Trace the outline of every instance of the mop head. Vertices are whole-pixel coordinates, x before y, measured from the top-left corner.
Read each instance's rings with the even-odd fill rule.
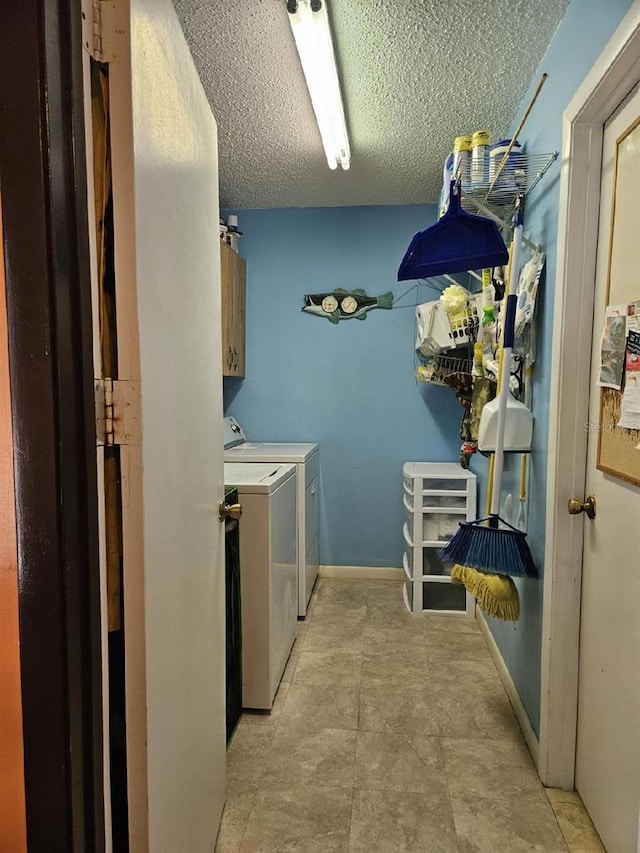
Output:
[[[490,616],[506,621],[518,621],[520,612],[519,597],[518,591],[511,577],[499,575],[487,575],[472,568],[456,564],[451,571],[451,582],[463,585],[476,599],[480,608]]]
[[[518,577],[537,578],[538,574],[526,538],[526,534],[514,527],[496,515],[475,521],[460,523],[458,531],[439,553],[441,560],[476,569],[486,574]],[[484,523],[490,521],[489,527]]]

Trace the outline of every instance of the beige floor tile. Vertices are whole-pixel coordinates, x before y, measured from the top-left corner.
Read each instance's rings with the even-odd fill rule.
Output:
[[[450,805],[447,797],[430,794],[365,790],[355,790],[354,795],[353,813],[349,853],[459,853],[457,845]]]
[[[365,650],[362,669],[362,686],[372,686],[405,688],[409,686],[421,687],[430,683],[430,672],[425,650],[412,648],[404,651],[390,651],[386,653],[382,650]]]
[[[365,582],[357,580],[344,580],[321,578],[318,582],[312,598],[313,604],[322,605],[332,603],[343,605],[347,611],[350,606],[366,604],[368,590]]]
[[[579,793],[574,790],[569,791],[562,789],[545,787],[545,792],[552,805],[558,803],[568,803],[583,806],[582,800]]]
[[[257,788],[245,787],[232,794],[228,791],[214,853],[238,853],[257,795]]]
[[[351,730],[326,728],[314,731],[309,731],[281,726],[277,729],[261,780],[261,784],[305,784],[329,787],[353,787],[356,746],[356,730]]]
[[[306,625],[314,621],[324,620],[325,618],[339,615],[343,617],[356,616],[364,617],[366,614],[366,598],[345,602],[341,602],[329,597],[329,599],[321,600],[315,602],[312,613],[309,613],[305,621]]]
[[[283,786],[271,785],[260,789],[241,844],[240,853],[348,853],[350,824],[352,804],[352,791],[348,789],[314,787],[306,785]]]
[[[424,637],[428,660],[479,660],[490,661],[490,655],[484,637],[480,634],[456,632],[432,631],[434,632],[425,632]]]
[[[425,632],[433,632],[437,631],[441,632],[452,633],[479,634],[480,630],[476,620],[465,615],[446,615],[430,614],[424,613],[421,618]]]
[[[297,658],[302,650],[303,643],[308,629],[308,624],[299,623],[296,632],[296,638],[293,646],[290,652],[289,659],[293,658]],[[298,627],[302,624],[304,627]]]
[[[421,614],[412,614],[407,611],[404,603],[401,590],[391,595],[385,594],[383,601],[375,597],[367,601],[367,614],[366,618],[369,625],[377,625],[388,627],[413,624],[415,623],[419,624],[422,618]]]
[[[355,787],[361,789],[422,793],[426,793],[445,798],[448,792],[440,741],[435,737],[410,737],[405,734],[394,732],[377,732],[359,731],[357,741]]]
[[[296,654],[291,654],[288,659],[281,677],[281,684],[287,684],[292,681],[301,653],[296,650]]]
[[[436,704],[431,687],[420,688],[411,686],[399,688],[366,684],[360,690],[360,710],[358,728],[362,731],[396,732],[405,734],[413,738],[439,734]]]
[[[367,578],[365,582],[366,583],[368,592],[374,592],[377,590],[390,590],[399,589],[402,595],[402,588],[403,580],[390,580],[387,578]]]
[[[370,619],[382,610],[381,617],[388,617],[400,619],[405,622],[409,622],[413,619],[421,619],[420,615],[410,614],[407,610],[404,603],[402,588],[390,591],[385,590],[372,592],[367,598],[367,615]]]
[[[552,807],[570,853],[606,853],[601,841],[582,802],[578,803],[562,802],[554,802]]]
[[[523,741],[510,738],[499,740],[468,738],[443,738],[442,743],[449,788],[451,795],[462,799],[487,797],[494,799],[521,796],[546,800],[545,794],[529,752]]]
[[[550,804],[544,799],[521,796],[504,799],[482,798],[458,798],[454,791],[452,798],[455,826],[459,842],[460,853],[494,853],[501,851],[512,853],[565,853],[567,849]]]
[[[363,637],[363,647],[368,653],[401,654],[414,649],[424,651],[424,638],[422,626],[418,621],[395,625],[379,625],[366,621]]]
[[[258,726],[248,724],[243,716],[237,728],[227,753],[227,785],[233,785],[241,782],[256,784],[262,775],[269,751],[271,747],[275,732],[275,728]]]
[[[362,652],[353,653],[328,651],[324,652],[307,652],[303,651],[300,655],[292,681],[297,684],[314,684],[322,686],[337,686],[359,688],[362,675]]]
[[[458,738],[476,738],[521,741],[521,731],[508,698],[501,686],[489,690],[484,686],[480,689],[474,689],[463,682],[443,687],[434,677],[432,681],[436,716],[440,734],[447,737]]]
[[[328,728],[354,730],[358,727],[359,702],[358,697],[359,691],[355,688],[295,683],[291,686],[281,712],[280,722],[283,726],[289,728],[298,727],[308,731]]]
[[[379,585],[369,587],[367,597],[367,607],[378,605],[390,605],[395,606],[403,603],[403,583],[388,582],[384,585],[378,584]]]
[[[314,615],[301,642],[301,650],[306,651],[343,651],[348,653],[362,651],[365,622],[365,608],[355,613],[347,613],[333,612]]]
[[[402,584],[391,581],[344,580],[319,578],[306,619],[298,621],[295,643],[271,713],[247,713],[243,717],[228,753],[228,798],[215,853],[419,853],[467,851],[554,853],[565,849],[560,830],[544,792],[501,683],[475,620],[452,616],[407,613],[402,600]],[[580,803],[560,792],[552,804],[564,812],[566,838],[588,845],[579,814]],[[572,853],[593,853],[602,847],[571,847]],[[455,799],[456,836],[449,792]]]
[[[433,660],[429,662],[429,668],[434,686],[438,686],[444,690],[464,686],[469,693],[486,695],[501,695],[505,693],[502,683],[491,659],[485,659],[476,661],[464,660]]]

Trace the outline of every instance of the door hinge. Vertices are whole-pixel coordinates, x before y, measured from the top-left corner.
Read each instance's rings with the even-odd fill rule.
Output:
[[[95,397],[96,429],[97,444],[109,446],[116,445],[135,445],[140,444],[141,433],[140,424],[140,382],[128,380],[113,380],[108,378],[94,381]]]
[[[123,37],[127,35],[128,29],[127,9],[122,0],[82,0],[82,28],[83,46],[90,56],[98,61],[106,63],[117,61],[122,54],[125,44]]]

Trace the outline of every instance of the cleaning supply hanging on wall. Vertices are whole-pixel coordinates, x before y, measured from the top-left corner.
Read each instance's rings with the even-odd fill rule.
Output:
[[[393,302],[393,293],[389,292],[377,297],[368,297],[364,289],[355,289],[351,291],[338,287],[331,292],[304,295],[304,304],[301,311],[327,318],[331,323],[336,324],[342,319],[348,319],[355,318],[361,320],[366,319],[367,312],[374,308],[391,309]]]
[[[509,575],[487,574],[471,567],[455,564],[452,568],[450,576],[452,583],[462,585],[475,597],[479,607],[490,616],[506,621],[518,621],[520,614],[520,603],[518,589]],[[489,469],[487,496],[487,513],[491,511],[492,499],[492,483],[495,457],[491,455]],[[519,529],[524,529],[522,525],[518,522]],[[525,455],[522,460],[527,460]]]
[[[452,181],[450,186],[449,205],[445,214],[432,226],[415,234],[401,263],[398,273],[398,281],[425,278],[506,264],[508,252],[496,223],[486,218],[467,213],[461,206],[461,186],[459,181]]]
[[[440,554],[441,559],[491,574],[537,578],[537,571],[524,533],[501,519],[499,515],[501,482],[504,463],[504,443],[511,362],[517,295],[517,284],[523,225],[522,219],[521,200],[519,200],[514,219],[514,236],[504,330],[504,344],[502,356],[502,380],[498,398],[499,402],[495,454],[494,458],[491,509],[489,517],[461,523],[457,532]]]
[[[450,573],[451,583],[463,585],[476,599],[480,608],[490,616],[506,621],[518,621],[520,613],[520,606],[518,590],[511,577],[503,575],[489,575],[472,568],[455,564]]]
[[[545,262],[545,256],[539,247],[534,252],[532,257],[523,267],[520,274],[518,288],[518,297],[515,321],[514,336],[514,354],[524,358],[526,367],[532,366],[535,360],[536,350],[535,327],[534,321],[537,295]]]
[[[545,258],[539,247],[528,262],[524,264],[518,278],[517,301],[514,323],[514,338],[513,351],[525,360],[525,366],[530,367],[535,359],[535,331],[533,321],[535,302]],[[531,451],[533,432],[533,416],[528,406],[514,398],[509,387],[506,406],[507,406],[504,445],[504,452],[514,452],[527,453]],[[495,399],[483,407],[478,430],[478,449],[482,452],[494,452],[496,445],[499,401]]]

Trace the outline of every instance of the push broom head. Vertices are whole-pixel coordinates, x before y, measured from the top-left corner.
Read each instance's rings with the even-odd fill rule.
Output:
[[[515,577],[537,578],[538,574],[526,538],[526,534],[510,525],[497,515],[492,515],[487,518],[460,523],[458,531],[439,553],[441,560],[473,568],[486,574],[503,575]]]

